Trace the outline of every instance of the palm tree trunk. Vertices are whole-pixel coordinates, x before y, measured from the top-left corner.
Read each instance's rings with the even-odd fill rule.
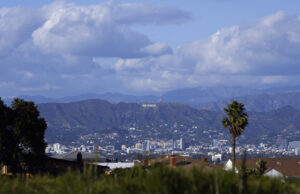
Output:
[[[236,142],[235,139],[235,135],[232,135],[232,171],[235,172],[235,158],[236,160],[235,155],[235,146]]]

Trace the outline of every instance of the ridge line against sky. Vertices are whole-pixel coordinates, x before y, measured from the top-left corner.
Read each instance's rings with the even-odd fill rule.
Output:
[[[164,2],[154,0],[140,1],[46,1],[42,4],[29,1],[14,0],[7,3],[0,1],[0,96],[33,95],[42,95],[56,97],[91,92],[101,93],[108,92],[117,92],[139,94],[159,93],[174,89],[189,87],[217,85],[235,85],[249,87],[256,87],[278,85],[296,85],[300,80],[300,15],[300,2],[294,1],[285,4],[278,0],[260,2],[255,0],[250,4],[236,0],[209,1],[203,0],[186,3],[168,0]]]

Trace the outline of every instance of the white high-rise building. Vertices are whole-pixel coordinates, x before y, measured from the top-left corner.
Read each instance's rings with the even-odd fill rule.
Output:
[[[213,139],[212,146],[213,149],[218,149],[219,147],[219,141],[215,139]]]
[[[295,155],[299,156],[300,154],[300,147],[296,148],[295,149]]]
[[[150,151],[150,140],[147,140],[146,151]]]
[[[182,138],[180,138],[180,139],[176,141],[176,148],[179,148],[177,149],[183,150],[184,148],[184,143]]]
[[[61,150],[61,145],[59,143],[55,143],[54,145],[53,143],[53,148],[55,152],[59,153],[61,151],[60,148]]]

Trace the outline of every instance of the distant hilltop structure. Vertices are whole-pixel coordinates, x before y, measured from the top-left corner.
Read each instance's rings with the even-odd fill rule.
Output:
[[[153,103],[144,103],[140,105],[144,108],[156,108],[157,106],[157,104]]]

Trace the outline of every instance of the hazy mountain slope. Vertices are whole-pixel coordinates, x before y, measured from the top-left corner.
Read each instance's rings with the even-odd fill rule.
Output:
[[[72,141],[84,141],[84,137],[88,135],[92,138],[99,136],[99,144],[104,143],[129,144],[144,139],[174,139],[184,137],[186,141],[192,144],[202,142],[211,142],[213,138],[220,139],[229,138],[228,134],[228,130],[223,128],[221,124],[223,113],[210,111],[197,110],[183,104],[165,103],[158,103],[156,108],[144,108],[140,104],[132,103],[128,103],[110,104],[109,102],[101,100],[88,100],[77,102],[60,104],[56,103],[39,104],[40,115],[45,118],[48,124],[47,139],[50,142],[62,142],[69,143]],[[248,142],[257,143],[261,141],[274,143],[279,135],[291,139],[300,138],[299,132],[300,126],[300,111],[290,107],[285,107],[274,111],[265,113],[249,112],[249,125],[244,136],[238,139],[243,142]]]
[[[202,87],[198,87],[196,88],[192,88],[176,90],[168,92],[161,97],[163,102],[181,102],[191,104],[196,104],[213,101],[216,101],[237,96],[250,95],[257,94],[263,92],[261,90],[251,89],[236,87],[206,87],[208,88]]]
[[[177,122],[190,123],[199,123],[201,119],[199,120],[203,115],[207,117],[206,119],[212,120],[213,114],[209,111],[201,111],[193,109],[186,105],[180,104],[158,103],[156,108],[145,108],[136,103],[126,103],[110,104],[109,102],[102,100],[86,100],[82,101],[69,103],[55,103],[39,104],[39,109],[41,112],[41,116],[45,117],[49,123],[49,127],[56,126],[54,127],[89,128],[100,130],[115,127],[120,127],[134,123],[141,125],[147,125],[158,122],[164,122],[173,123]]]
[[[185,135],[186,131],[190,129],[194,126],[199,126],[195,129],[192,129],[195,133],[200,134],[199,130],[210,128],[220,128],[220,123],[214,121],[221,119],[219,114],[216,114],[210,111],[201,111],[193,109],[186,105],[180,104],[158,103],[156,108],[143,108],[140,104],[132,103],[127,103],[111,104],[103,100],[86,100],[72,103],[54,103],[40,104],[39,109],[41,113],[41,116],[45,118],[48,124],[47,137],[48,141],[68,141],[68,142],[76,140],[81,136],[93,133],[109,134],[116,133],[121,136],[121,142],[130,132],[127,130],[132,127],[138,129],[132,134],[136,139],[145,138],[178,138]],[[176,134],[173,130],[177,130]]]
[[[47,103],[64,103],[77,101],[91,99],[101,99],[106,100],[113,103],[124,102],[155,102],[159,100],[160,98],[156,96],[152,95],[141,96],[129,95],[117,93],[107,93],[101,94],[89,93],[85,93],[87,94],[83,94],[74,96],[70,96],[59,98],[50,98],[42,96],[27,96],[29,95],[18,96],[18,98],[21,98],[27,101],[32,101],[36,103],[36,104]],[[4,97],[3,99],[6,104],[10,105],[12,101],[15,97]]]
[[[225,106],[230,103],[233,99],[244,103],[247,110],[252,111],[261,112],[265,112],[277,109],[286,106],[291,106],[297,109],[300,109],[300,92],[287,92],[289,93],[271,94],[261,94],[245,96],[230,98],[230,99],[213,102],[204,103],[193,107],[200,109],[205,109],[215,111],[222,111]]]
[[[61,98],[50,98],[42,96],[19,96],[19,98],[22,98],[28,101],[33,101],[38,104],[43,103],[48,103],[52,102],[61,103],[71,102],[90,99],[101,99],[106,100],[112,103],[126,102],[129,103],[152,102],[179,102],[188,104],[193,105],[199,105],[200,109],[204,108],[212,110],[219,110],[233,98],[245,100],[249,102],[251,110],[257,111],[264,110],[268,111],[273,109],[282,107],[286,105],[293,105],[290,103],[282,103],[279,101],[277,106],[275,101],[273,106],[265,102],[273,95],[276,95],[287,91],[291,92],[300,92],[300,86],[296,86],[294,87],[282,87],[262,89],[256,89],[237,87],[203,87],[189,88],[170,91],[160,96],[149,95],[141,96],[132,95],[116,93],[107,93],[101,94],[89,93],[73,96],[69,96]],[[4,97],[3,99],[6,104],[10,104],[14,97]],[[252,108],[251,103],[256,106],[258,98],[261,102],[258,103],[257,107]],[[295,101],[292,97],[289,101]],[[266,99],[263,102],[262,99]]]
[[[247,134],[251,135],[251,137],[254,137],[258,135],[267,135],[271,138],[273,138],[278,135],[283,135],[281,136],[286,137],[299,136],[300,124],[300,111],[295,109],[291,106],[287,106],[282,108],[265,113],[259,112],[250,112],[249,115],[249,124],[247,132]]]

